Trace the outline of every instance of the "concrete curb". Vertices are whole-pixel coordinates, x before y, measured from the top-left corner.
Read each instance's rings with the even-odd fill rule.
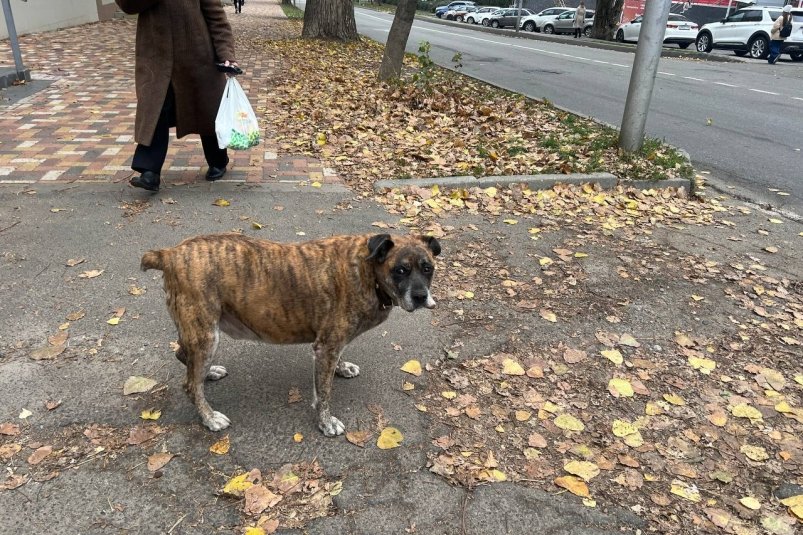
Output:
[[[512,37],[578,46],[631,53],[635,53],[636,45],[616,42],[585,38],[578,40],[568,40],[561,37],[539,33],[520,31],[516,34],[511,30],[490,28],[479,25],[471,25],[454,21],[443,20],[433,16],[424,16],[416,15],[420,20],[448,26],[456,26],[482,32]],[[661,57],[679,58],[718,62],[743,63],[741,59],[709,54],[688,50],[663,48]]]
[[[7,88],[13,86],[18,79],[16,68],[10,67],[12,68],[0,68],[0,89]],[[25,82],[30,82],[31,78],[30,69],[24,69],[23,74]]]
[[[604,189],[612,189],[620,184],[634,187],[640,189],[663,188],[677,188],[682,187],[690,191],[692,184],[690,180],[678,179],[632,181],[622,181],[612,174],[607,173],[522,175],[477,177],[467,176],[440,177],[416,179],[395,179],[381,180],[374,183],[373,188],[376,193],[389,189],[401,189],[415,186],[425,188],[435,186],[450,188],[467,188],[476,187],[485,188],[493,186],[507,186],[524,183],[532,190],[543,190],[552,188],[556,184],[578,185],[586,183],[597,183]]]

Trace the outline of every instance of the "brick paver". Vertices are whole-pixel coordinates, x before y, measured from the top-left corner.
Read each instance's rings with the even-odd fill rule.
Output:
[[[0,184],[51,182],[122,182],[132,176],[130,165],[135,145],[133,141],[135,109],[134,63],[135,19],[128,18],[24,36],[20,40],[25,62],[36,79],[54,80],[48,88],[10,106],[0,106]],[[269,117],[263,118],[269,97],[265,82],[281,67],[276,61],[262,53],[258,40],[275,37],[287,37],[294,28],[276,22],[285,18],[277,0],[249,0],[241,14],[235,14],[231,6],[226,9],[237,39],[237,59],[246,71],[239,79],[263,125],[263,143],[248,151],[229,151],[231,163],[225,180],[252,182],[299,182],[342,183],[334,171],[324,168],[319,160],[299,155],[281,154],[274,142]],[[188,136],[178,141],[171,132],[171,142],[162,175],[164,183],[187,183],[202,180],[206,167],[198,136]],[[0,41],[1,56],[9,44]]]

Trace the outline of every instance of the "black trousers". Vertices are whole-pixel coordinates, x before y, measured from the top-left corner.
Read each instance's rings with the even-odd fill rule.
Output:
[[[131,168],[138,172],[150,171],[160,175],[167,153],[170,127],[175,124],[175,95],[171,84],[165,98],[150,146],[138,144],[135,150]],[[205,158],[210,167],[224,168],[229,162],[226,149],[219,149],[216,135],[200,135]]]
[[[235,12],[239,12],[241,13],[243,2],[243,0],[234,0],[234,2]]]

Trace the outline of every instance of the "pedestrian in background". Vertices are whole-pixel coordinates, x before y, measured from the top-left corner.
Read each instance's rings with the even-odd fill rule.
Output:
[[[235,13],[241,13],[242,11],[242,7],[244,3],[244,0],[234,0]]]
[[[212,181],[222,178],[229,162],[227,151],[218,147],[215,131],[215,119],[226,83],[226,76],[217,69],[216,62],[236,65],[233,34],[220,0],[115,0],[118,6],[127,14],[138,14],[136,44],[136,65],[135,76],[137,100],[135,127],[136,148],[131,168],[141,174],[130,179],[130,185],[152,191],[159,191],[161,170],[167,154],[170,127],[175,126],[177,138],[199,133],[208,168],[205,179]]]
[[[781,46],[785,39],[789,36],[791,32],[784,31],[784,27],[788,25],[790,26],[789,30],[791,30],[791,15],[792,5],[787,5],[783,7],[782,16],[776,19],[771,30],[770,53],[768,57],[768,64],[775,64],[778,60],[780,56]]]
[[[577,38],[581,37],[585,21],[586,10],[585,6],[584,1],[581,1],[575,13],[575,18],[573,23],[574,33],[574,37]]]

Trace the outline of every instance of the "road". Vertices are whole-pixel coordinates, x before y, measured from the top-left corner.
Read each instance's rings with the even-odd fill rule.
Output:
[[[787,61],[771,66],[761,61],[727,63],[661,58],[646,132],[688,151],[696,168],[725,184],[735,193],[746,193],[751,199],[767,204],[794,217],[803,218],[803,163],[801,129],[803,112],[803,66]],[[421,41],[428,41],[432,47],[430,56],[439,64],[450,68],[453,54],[461,52],[464,73],[506,89],[539,99],[544,98],[557,105],[615,126],[621,123],[634,54],[498,35],[476,31],[462,25],[447,26],[416,18],[408,42],[408,52],[416,52]],[[392,21],[392,15],[365,9],[355,9],[358,30],[363,35],[384,43]]]

